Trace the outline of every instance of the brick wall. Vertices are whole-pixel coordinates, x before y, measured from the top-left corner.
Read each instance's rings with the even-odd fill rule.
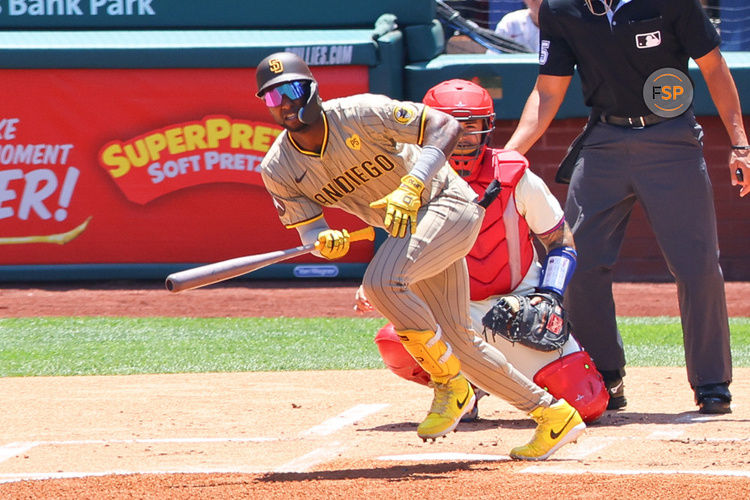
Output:
[[[705,154],[714,191],[722,269],[727,281],[750,281],[750,195],[740,199],[737,187],[731,187],[727,162],[729,150],[728,137],[718,116],[704,116],[697,119],[703,127]],[[636,203],[636,208],[631,217],[618,263],[615,267],[615,280],[620,281],[644,281],[663,282],[672,281],[648,222],[640,205]],[[585,118],[556,120],[541,139],[528,154],[532,169],[545,180],[553,193],[563,205],[568,186],[554,182],[555,172],[571,141],[581,130],[585,123]],[[501,147],[510,136],[517,124],[516,120],[504,120],[496,122],[496,131],[492,141],[492,146]]]

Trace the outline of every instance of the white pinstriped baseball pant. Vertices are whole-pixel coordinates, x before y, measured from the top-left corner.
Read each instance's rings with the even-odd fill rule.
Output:
[[[472,329],[469,311],[469,282],[465,256],[474,244],[485,211],[473,202],[451,196],[443,192],[420,210],[416,232],[403,238],[390,237],[381,245],[365,273],[363,284],[366,296],[377,310],[393,323],[396,330],[436,330],[439,325],[443,333],[443,340],[449,344],[460,361],[462,373],[472,382],[489,393],[502,398],[520,410],[528,412],[540,405],[549,406],[553,400],[551,395],[538,386],[509,364],[501,352],[489,344]]]

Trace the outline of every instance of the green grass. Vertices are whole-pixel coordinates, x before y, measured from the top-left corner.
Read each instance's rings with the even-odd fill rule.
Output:
[[[386,322],[382,319],[331,318],[155,318],[46,317],[34,318],[0,319],[0,376],[85,375],[157,373],[358,369],[383,368],[373,339],[375,332]],[[679,319],[670,317],[650,318],[619,318],[629,366],[685,366]],[[750,366],[750,318],[731,318],[733,366]]]

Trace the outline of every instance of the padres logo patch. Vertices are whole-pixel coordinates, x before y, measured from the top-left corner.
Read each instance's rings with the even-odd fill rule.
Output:
[[[276,73],[280,73],[284,70],[282,61],[278,59],[274,58],[274,59],[269,60],[269,68],[271,72]]]
[[[409,123],[413,119],[416,114],[416,110],[412,108],[404,106],[399,106],[394,109],[393,113],[395,120],[399,123],[404,124]]]
[[[353,134],[352,136],[347,139],[345,141],[348,147],[351,149],[358,151],[361,149],[361,141],[358,135],[357,134]]]

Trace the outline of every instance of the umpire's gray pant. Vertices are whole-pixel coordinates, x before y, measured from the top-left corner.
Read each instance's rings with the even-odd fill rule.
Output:
[[[630,129],[598,122],[586,139],[569,187],[565,209],[566,219],[573,229],[578,255],[577,268],[567,291],[566,300],[576,337],[590,354],[601,371],[624,371],[625,361],[622,339],[616,325],[615,306],[612,293],[612,268],[617,259],[634,204],[638,200],[644,209],[669,270],[676,280],[682,324],[688,380],[692,387],[713,383],[730,382],[732,378],[730,339],[723,277],[720,266],[713,193],[703,156],[702,130],[689,110],[680,117],[641,129]]]

